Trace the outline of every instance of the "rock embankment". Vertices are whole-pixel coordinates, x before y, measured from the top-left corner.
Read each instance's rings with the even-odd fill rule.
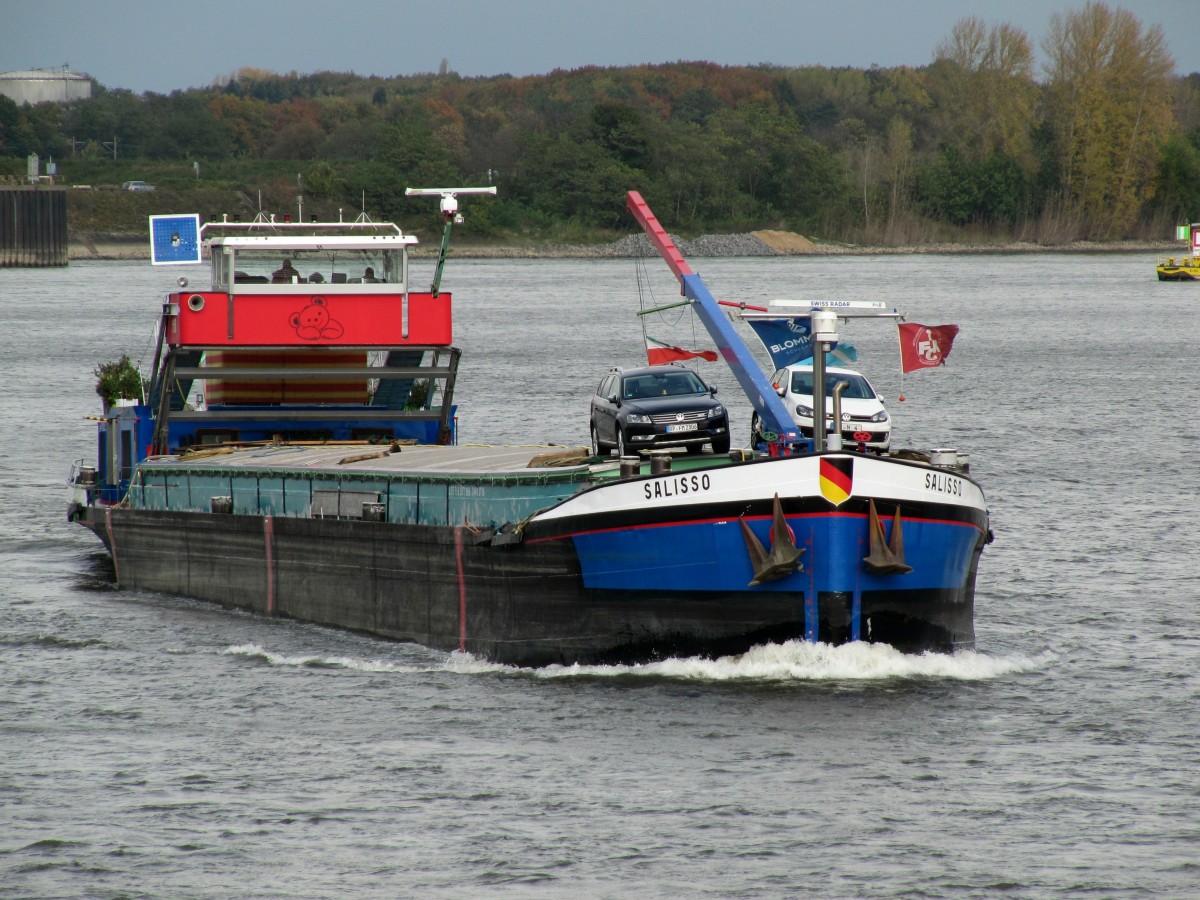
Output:
[[[637,234],[606,244],[565,244],[485,245],[461,241],[452,246],[453,255],[460,258],[608,258],[652,257],[657,255],[646,235]],[[690,240],[673,235],[672,239],[687,258],[714,257],[756,257],[786,255],[789,251],[766,242],[755,235],[784,234],[780,232],[763,232],[751,234],[705,235]],[[149,259],[148,239],[142,236],[80,233],[71,235],[69,253],[71,259]],[[415,257],[427,257],[436,255],[438,247],[434,245],[420,245],[412,252]],[[792,235],[810,247],[814,245],[797,235]]]
[[[901,247],[884,247],[813,241],[793,232],[764,230],[747,233],[702,235],[692,239],[670,236],[686,258],[795,256],[800,255],[865,255],[1061,252],[1148,252],[1180,255],[1178,242],[1131,241],[1107,243],[1081,242],[1047,245],[1024,242],[991,245],[941,244]],[[647,236],[636,233],[605,244],[562,244],[484,245],[461,241],[452,247],[453,256],[461,258],[632,258],[657,256]],[[73,260],[149,259],[148,239],[142,235],[75,233],[69,237],[69,258]],[[428,257],[436,254],[438,247],[434,244],[417,247],[413,256]]]
[[[150,259],[148,235],[111,234],[88,232],[73,232],[68,235],[68,255],[70,260],[105,260]]]
[[[1063,252],[1147,252],[1178,255],[1178,243],[1143,241],[1110,242],[1106,243],[1080,241],[1050,245],[1022,242],[1003,244],[963,244],[949,243],[913,246],[874,246],[814,241],[793,232],[773,231],[757,231],[749,233],[700,236],[691,240],[669,235],[686,258],[803,256],[810,255],[992,254]],[[612,243],[584,245],[490,246],[459,246],[454,252],[459,257],[498,258],[632,258],[658,256],[648,238],[640,234],[628,236]],[[420,252],[429,255],[429,247]]]
[[[693,239],[669,235],[686,258],[803,256],[814,255],[978,254],[1068,252],[1130,252],[1177,253],[1178,243],[1135,241],[1102,243],[1081,241],[1051,245],[1022,242],[1003,244],[940,244],[894,247],[813,241],[797,233],[778,231],[756,231],[751,233],[703,235]],[[459,257],[494,258],[632,258],[658,256],[648,238],[640,234],[628,236],[607,244],[565,244],[518,246],[458,246],[454,252]],[[434,251],[424,247],[417,255],[431,255]]]

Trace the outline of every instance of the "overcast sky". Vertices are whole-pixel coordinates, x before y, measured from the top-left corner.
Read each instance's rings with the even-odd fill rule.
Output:
[[[700,59],[724,65],[921,66],[930,63],[934,48],[961,18],[974,14],[990,24],[1008,23],[1025,31],[1038,46],[1048,31],[1051,14],[1083,9],[1085,0],[733,0],[375,0],[205,0],[198,2],[119,0],[0,0],[0,72],[61,66],[90,75],[107,88],[163,93],[222,82],[243,66],[283,73],[329,71],[384,76],[437,72],[443,61],[461,76],[528,75],[592,65],[613,66]],[[1200,0],[1128,0],[1108,4],[1131,11],[1145,26],[1162,25],[1179,75],[1200,71]]]

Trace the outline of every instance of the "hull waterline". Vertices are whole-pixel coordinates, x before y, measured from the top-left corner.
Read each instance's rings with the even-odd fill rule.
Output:
[[[769,547],[773,522],[772,501],[734,497],[738,489],[758,492],[758,482],[789,483],[817,459],[762,461],[644,477],[588,488],[521,523],[519,533],[511,526],[407,524],[340,517],[306,517],[121,508],[85,508],[81,520],[109,546],[120,586],[183,595],[268,615],[283,616],[521,665],[634,662],[671,656],[736,654],[766,641],[882,641],[904,650],[950,651],[974,647],[973,600],[977,563],[988,536],[985,512],[938,496],[886,502],[889,515],[900,515],[908,572],[875,574],[863,564],[870,551],[868,498],[854,497],[835,508],[821,495],[785,497],[779,505],[801,557],[794,572],[752,587],[755,571],[742,526]],[[862,458],[859,469],[896,469],[919,487],[932,473],[924,466]],[[681,479],[710,487],[705,500],[678,493]],[[659,504],[627,503],[650,494]],[[954,475],[960,491],[970,480]]]

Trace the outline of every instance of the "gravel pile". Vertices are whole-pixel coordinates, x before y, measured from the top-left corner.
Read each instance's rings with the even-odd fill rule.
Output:
[[[686,240],[674,235],[668,235],[685,257],[759,257],[780,255],[776,251],[752,234],[717,234],[703,235],[691,240]],[[658,256],[646,234],[637,234],[625,237],[610,245],[611,255],[617,257],[650,257]]]

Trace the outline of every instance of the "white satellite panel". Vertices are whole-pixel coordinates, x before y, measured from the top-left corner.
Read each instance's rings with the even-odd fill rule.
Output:
[[[153,265],[195,264],[202,261],[201,253],[199,216],[195,213],[190,215],[152,215],[149,218],[151,251],[151,261]]]

